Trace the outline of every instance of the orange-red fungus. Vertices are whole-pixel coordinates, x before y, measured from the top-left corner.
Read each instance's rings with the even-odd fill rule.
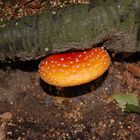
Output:
[[[46,82],[51,85],[54,85],[60,87],[66,87],[79,85],[87,83],[101,76],[108,68],[111,62],[108,54],[107,51],[102,48],[93,48],[88,50],[77,52],[70,52],[58,54],[55,54],[47,57],[42,61],[41,62],[39,66],[39,73],[41,78]]]

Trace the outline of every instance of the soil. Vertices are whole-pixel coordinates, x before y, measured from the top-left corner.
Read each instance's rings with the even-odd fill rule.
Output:
[[[140,140],[140,118],[139,114],[133,113],[126,113],[121,110],[115,101],[111,96],[118,93],[124,93],[129,92],[136,95],[140,98],[140,63],[139,54],[137,55],[129,56],[128,60],[132,60],[129,62],[122,59],[118,60],[119,56],[115,56],[110,67],[106,73],[98,79],[90,83],[83,85],[74,87],[66,88],[60,90],[43,82],[40,78],[37,71],[38,65],[40,60],[36,61],[26,62],[21,62],[1,63],[0,76],[0,140],[59,140],[63,139],[78,140],[92,140],[90,139],[100,140],[104,139],[105,140]],[[134,58],[138,58],[134,61],[133,60]]]

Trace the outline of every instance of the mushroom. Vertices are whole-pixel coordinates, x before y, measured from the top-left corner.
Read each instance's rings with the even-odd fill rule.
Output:
[[[111,62],[109,55],[106,50],[105,50],[102,48],[94,48],[83,51],[72,52],[68,52],[57,54],[55,54],[48,56],[43,60],[41,62],[39,65],[39,74],[42,79],[47,83],[58,87],[66,87],[75,86],[87,83],[98,78],[99,77],[107,70]]]

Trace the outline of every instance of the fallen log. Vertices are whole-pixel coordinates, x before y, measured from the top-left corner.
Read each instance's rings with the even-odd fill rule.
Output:
[[[95,1],[93,4],[87,5],[76,5],[70,6],[63,8],[50,10],[37,15],[22,17],[21,19],[17,19],[11,20],[7,22],[5,27],[0,27],[0,60],[4,60],[7,58],[13,59],[18,58],[21,60],[27,60],[36,59],[44,56],[50,53],[55,53],[65,51],[73,48],[76,49],[83,49],[93,47],[95,44],[102,43],[104,47],[113,51],[126,52],[140,52],[140,0],[112,0],[108,1],[100,0]]]

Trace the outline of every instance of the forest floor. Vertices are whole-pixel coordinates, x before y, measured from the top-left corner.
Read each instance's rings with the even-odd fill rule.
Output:
[[[93,139],[100,140],[104,139],[105,140],[140,140],[140,118],[139,114],[133,113],[126,113],[121,110],[117,104],[115,100],[113,100],[112,95],[120,93],[126,93],[128,92],[136,95],[140,98],[140,61],[132,61],[140,56],[132,55],[129,59],[133,58],[131,62],[126,61],[122,61],[114,60],[108,70],[103,76],[96,80],[90,83],[84,85],[73,87],[67,88],[59,91],[53,87],[46,84],[40,79],[38,74],[37,69],[39,62],[24,62],[2,63],[0,71],[0,139],[3,140],[48,140],[55,139],[53,140],[70,139],[75,139],[88,140]]]

